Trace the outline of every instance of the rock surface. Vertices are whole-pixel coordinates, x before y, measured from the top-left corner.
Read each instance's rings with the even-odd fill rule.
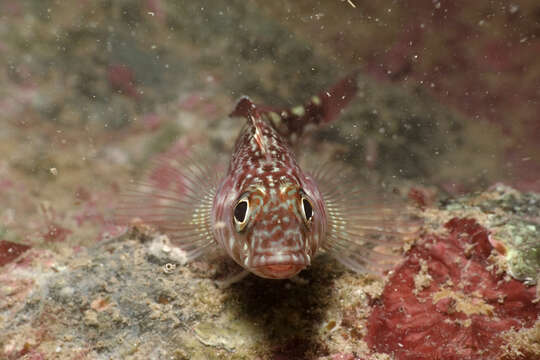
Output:
[[[540,305],[536,287],[510,278],[505,272],[504,259],[489,242],[491,229],[478,225],[487,218],[480,213],[512,216],[505,207],[510,192],[514,206],[526,206],[526,214],[540,214],[540,202],[530,200],[535,195],[522,195],[511,189],[498,186],[490,191],[454,200],[450,205],[428,208],[423,213],[425,228],[406,253],[404,262],[386,279],[377,279],[347,271],[325,255],[318,257],[311,268],[301,273],[295,281],[270,281],[250,276],[222,290],[217,281],[238,271],[229,259],[218,253],[187,265],[175,264],[165,237],[140,226],[133,228],[125,234],[65,257],[34,249],[28,250],[3,267],[0,285],[2,291],[0,333],[3,357],[9,358],[77,358],[189,359],[222,358],[240,359],[265,358],[333,358],[344,353],[367,359],[386,358],[386,353],[398,359],[427,358],[439,348],[441,358],[468,357],[478,359],[505,356],[510,359],[533,359],[540,354],[537,337],[521,330],[538,327]],[[535,256],[532,270],[539,274],[540,260]],[[517,337],[521,341],[509,343],[508,339]],[[538,247],[538,236],[530,248]],[[475,211],[477,220],[471,217]]]

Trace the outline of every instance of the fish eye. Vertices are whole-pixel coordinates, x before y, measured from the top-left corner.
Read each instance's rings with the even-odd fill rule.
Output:
[[[241,199],[236,205],[234,209],[234,221],[236,229],[239,232],[243,230],[247,224],[247,220],[249,209],[249,203],[248,199]]]
[[[305,196],[302,196],[301,202],[301,206],[303,218],[305,222],[305,223],[309,225],[313,217],[313,207],[310,200]]]

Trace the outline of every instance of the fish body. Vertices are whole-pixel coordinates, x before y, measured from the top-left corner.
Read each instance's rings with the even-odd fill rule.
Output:
[[[325,236],[327,224],[325,206],[317,185],[311,177],[302,171],[298,164],[288,139],[273,126],[272,117],[281,116],[274,112],[261,113],[248,99],[243,98],[236,108],[245,108],[244,115],[248,120],[237,141],[226,176],[219,186],[214,202],[212,217],[214,225],[214,237],[233,259],[243,267],[260,276],[271,278],[284,278],[291,277],[310,264],[313,257]]]
[[[137,217],[162,229],[170,235],[174,243],[187,252],[189,258],[195,258],[214,245],[219,245],[243,268],[261,277],[278,279],[289,278],[309,266],[320,249],[324,249],[353,270],[360,271],[373,261],[385,256],[376,252],[376,245],[385,242],[380,239],[386,234],[396,234],[388,226],[393,215],[393,208],[367,202],[369,189],[354,186],[340,177],[341,169],[328,167],[318,171],[306,172],[299,166],[293,149],[295,144],[308,128],[333,121],[356,93],[356,74],[352,74],[339,82],[331,89],[311,98],[305,105],[281,111],[256,105],[246,97],[240,99],[230,117],[241,117],[245,122],[236,142],[227,171],[224,175],[211,176],[211,171],[195,160],[185,160],[167,157],[159,161],[156,168],[161,170],[139,184],[123,207],[128,218]]]

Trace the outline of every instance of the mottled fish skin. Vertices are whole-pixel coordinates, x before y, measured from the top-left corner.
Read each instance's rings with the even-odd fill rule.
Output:
[[[219,186],[215,197],[212,215],[215,239],[235,261],[246,269],[262,277],[271,278],[290,278],[309,265],[326,237],[327,227],[327,212],[322,195],[314,179],[301,170],[290,145],[302,134],[306,127],[330,121],[352,97],[356,90],[354,75],[337,84],[335,88],[312,98],[307,105],[281,111],[261,110],[247,98],[242,98],[231,115],[244,117],[247,121],[236,143],[227,174]],[[235,218],[235,209],[239,204],[245,212],[244,217]]]
[[[262,277],[282,278],[291,277],[310,264],[311,258],[317,250],[326,230],[326,215],[321,196],[313,180],[304,174],[299,167],[284,138],[270,125],[265,116],[261,116],[254,111],[251,120],[244,129],[237,142],[226,177],[218,189],[214,203],[213,221],[215,238],[236,262],[248,270]],[[235,208],[241,202],[245,202],[245,215],[235,217]],[[304,205],[308,200],[313,214],[306,213]]]

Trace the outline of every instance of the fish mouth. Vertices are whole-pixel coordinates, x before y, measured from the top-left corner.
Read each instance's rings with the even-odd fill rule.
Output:
[[[252,258],[252,262],[250,267],[252,272],[261,277],[276,279],[283,279],[290,278],[297,274],[306,267],[310,265],[310,258],[307,254],[299,253],[277,253],[279,254],[265,255],[256,255]]]

